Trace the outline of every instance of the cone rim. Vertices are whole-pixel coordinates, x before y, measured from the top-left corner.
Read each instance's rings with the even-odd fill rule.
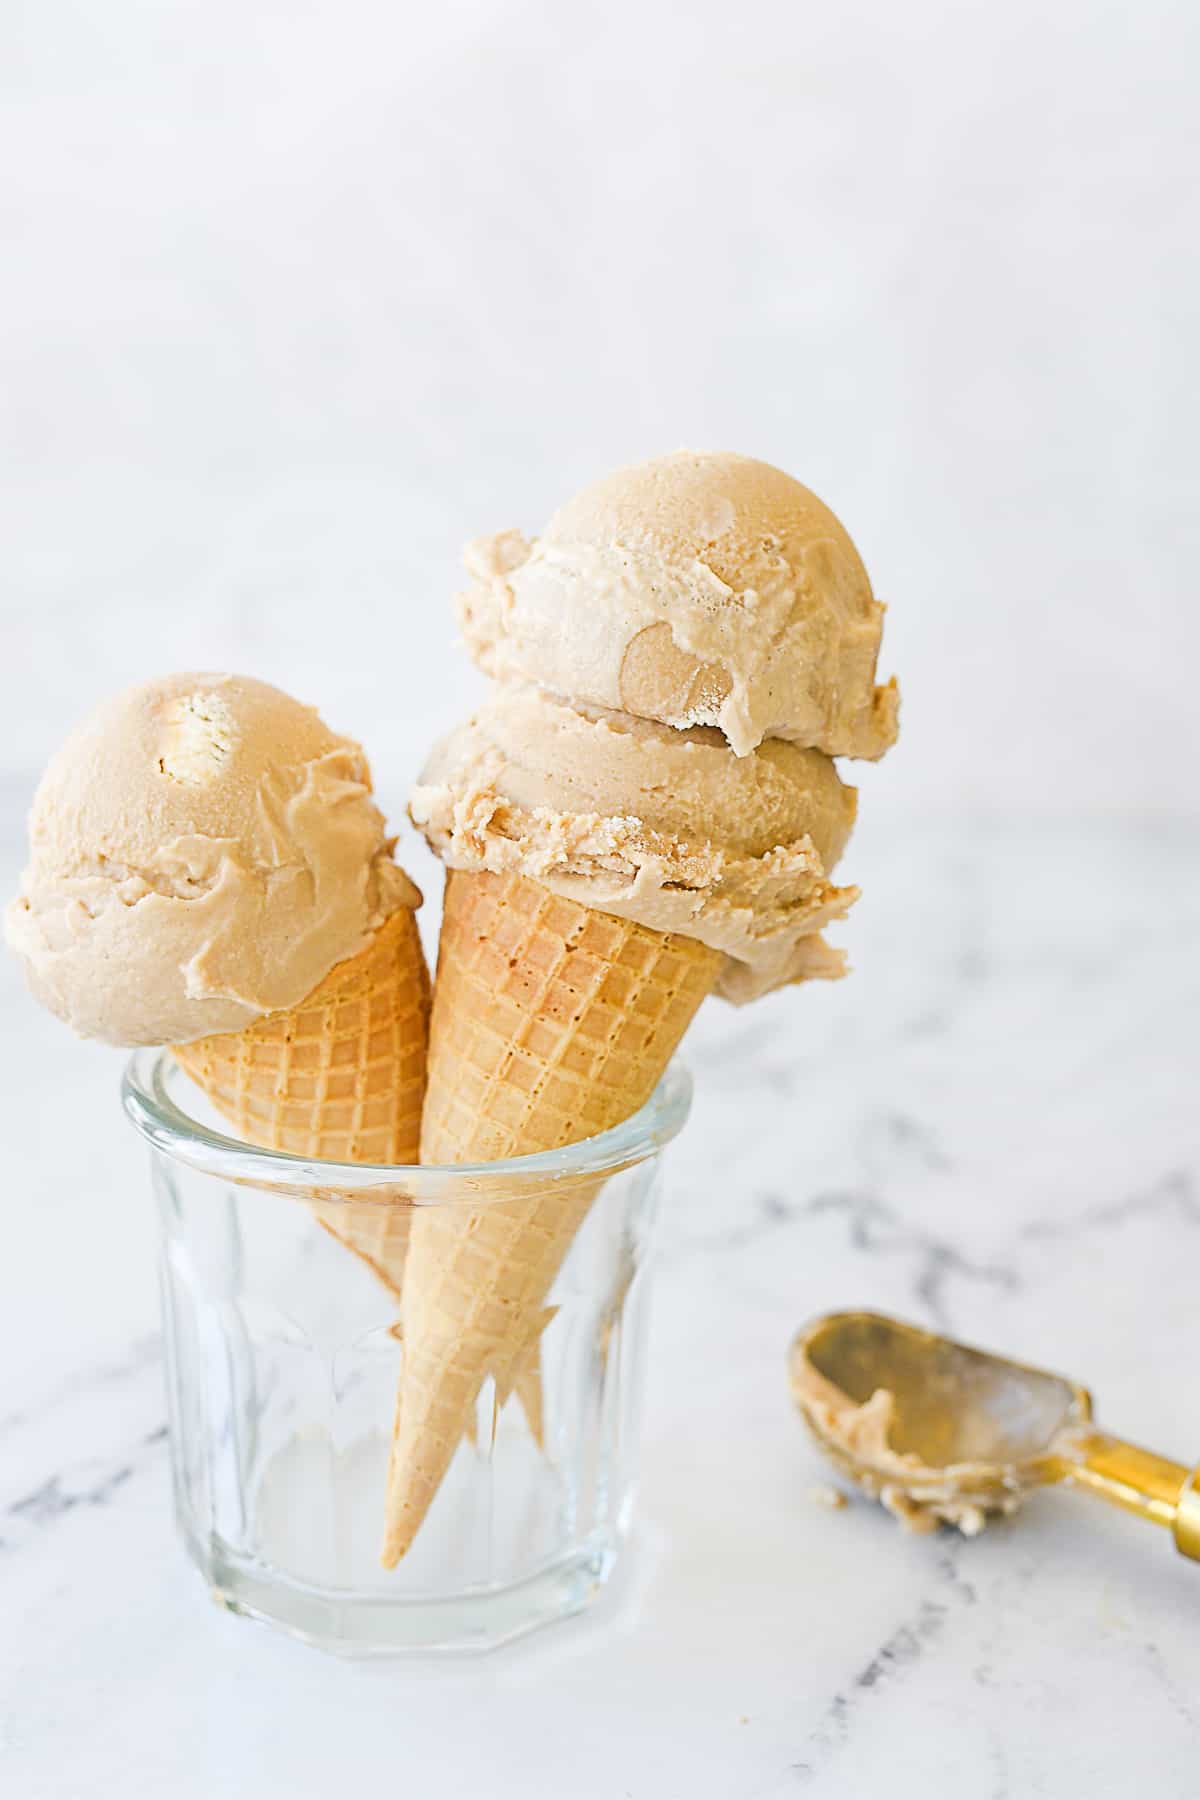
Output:
[[[194,1118],[179,1095],[180,1087],[200,1095],[166,1047],[136,1050],[126,1064],[121,1089],[123,1110],[135,1128],[156,1152],[190,1167],[240,1184],[293,1192],[333,1204],[389,1203],[479,1206],[520,1199],[552,1182],[571,1183],[609,1174],[655,1157],[681,1130],[691,1108],[693,1089],[691,1074],[679,1059],[672,1060],[648,1101],[626,1120],[608,1130],[559,1149],[476,1163],[404,1165],[336,1162],[252,1146]]]

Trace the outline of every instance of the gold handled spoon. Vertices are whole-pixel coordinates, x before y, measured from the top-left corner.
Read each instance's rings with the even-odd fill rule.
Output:
[[[971,1534],[981,1529],[988,1514],[1013,1512],[1031,1488],[1056,1482],[1077,1487],[1171,1530],[1178,1551],[1200,1560],[1200,1473],[1107,1434],[1093,1423],[1090,1393],[1065,1378],[963,1345],[903,1322],[869,1312],[842,1312],[821,1317],[803,1330],[793,1342],[788,1363],[793,1395],[817,1442],[842,1472],[918,1531],[946,1521]]]

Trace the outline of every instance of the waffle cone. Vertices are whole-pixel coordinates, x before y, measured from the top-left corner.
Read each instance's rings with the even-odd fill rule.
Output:
[[[645,1104],[722,965],[720,955],[699,943],[589,909],[519,875],[449,872],[432,1017],[421,1153],[423,1162],[483,1161],[557,1148],[609,1129]],[[530,1393],[529,1372],[548,1315],[545,1297],[600,1184],[589,1178],[524,1200],[499,1202],[478,1210],[450,1206],[416,1209],[411,1230],[404,1294],[404,1359],[389,1478],[384,1564],[392,1567],[410,1546],[473,1414],[477,1394],[490,1373],[501,1399],[520,1383],[527,1412],[540,1414],[540,1393]]]
[[[239,1136],[256,1146],[324,1160],[369,1163],[414,1163],[418,1158],[429,1010],[429,980],[414,913],[407,905],[393,912],[362,951],[334,967],[300,1006],[266,1016],[237,1033],[212,1036],[174,1048],[175,1059]],[[367,1262],[397,1294],[401,1289],[409,1231],[408,1209],[390,1204],[311,1202],[318,1222]]]

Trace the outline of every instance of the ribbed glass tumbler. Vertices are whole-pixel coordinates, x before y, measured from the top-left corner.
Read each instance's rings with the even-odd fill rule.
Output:
[[[408,1168],[332,1164],[258,1150],[224,1136],[168,1052],[142,1051],[131,1058],[124,1084],[125,1110],[149,1142],[160,1231],[163,1326],[175,1499],[180,1530],[191,1557],[221,1603],[323,1647],[350,1655],[487,1648],[586,1606],[608,1577],[631,1522],[644,1372],[650,1255],[664,1147],[683,1125],[690,1103],[690,1079],[673,1066],[642,1111],[617,1128],[568,1149],[484,1165]],[[390,1571],[381,1563],[387,1473],[404,1351],[403,1247],[417,1207],[518,1208],[534,1196],[587,1206],[505,1395],[487,1378],[451,1465],[407,1555]]]

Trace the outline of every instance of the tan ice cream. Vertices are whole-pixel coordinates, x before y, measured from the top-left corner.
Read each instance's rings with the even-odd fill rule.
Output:
[[[914,1452],[897,1450],[892,1442],[897,1410],[896,1395],[880,1387],[865,1402],[855,1403],[808,1364],[796,1358],[792,1366],[792,1393],[830,1460],[872,1498],[876,1499],[908,1530],[922,1535],[948,1523],[967,1536],[977,1536],[985,1527],[989,1516],[1016,1512],[1027,1490],[1014,1466],[971,1461],[931,1468]]]
[[[716,990],[738,1002],[805,977],[841,973],[841,957],[818,936],[821,927],[846,913],[858,890],[834,887],[829,879],[852,829],[856,797],[824,754],[786,742],[770,741],[742,759],[732,756],[718,730],[681,730],[615,713],[567,707],[532,687],[499,687],[468,723],[436,746],[411,797],[411,815],[441,859],[452,869],[522,874],[581,904],[665,932],[682,933],[724,953],[727,959]]]
[[[459,598],[460,623],[469,651],[484,671],[499,679],[533,682],[554,694],[678,726],[712,725],[741,757],[767,738],[781,738],[831,754],[877,759],[896,738],[898,699],[895,683],[874,685],[883,614],[853,543],[833,513],[808,489],[769,464],[730,454],[682,452],[616,472],[586,489],[558,511],[536,541],[510,530],[469,545],[464,559],[474,584]]]
[[[36,794],[30,821],[31,861],[5,920],[7,940],[22,958],[35,996],[82,1035],[124,1045],[182,1044],[210,1034],[231,1032],[303,1000],[337,963],[358,953],[396,909],[420,904],[417,890],[393,861],[383,816],[372,800],[369,769],[359,745],[327,728],[316,713],[265,683],[234,675],[184,674],[142,684],[105,703],[71,736],[51,762]]]

